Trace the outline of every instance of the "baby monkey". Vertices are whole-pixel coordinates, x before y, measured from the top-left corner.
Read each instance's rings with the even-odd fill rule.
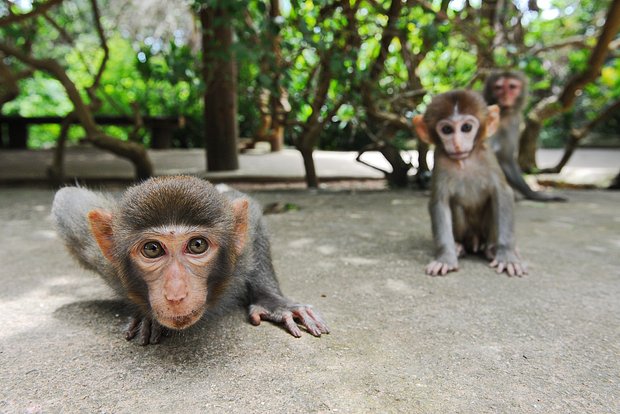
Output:
[[[495,156],[484,140],[494,133],[499,123],[499,109],[496,105],[488,107],[480,94],[464,90],[457,90],[435,96],[424,115],[417,115],[413,120],[416,131],[423,141],[435,145],[434,160],[429,208],[436,251],[435,259],[426,267],[426,273],[432,275],[444,275],[451,271],[458,270],[458,258],[467,251],[474,252],[484,251],[499,274],[505,270],[510,276],[521,276],[527,273],[515,250],[514,223],[514,197]]]
[[[115,291],[133,305],[135,312],[124,336],[129,340],[137,336],[142,345],[159,343],[163,329],[181,330],[192,326],[207,313],[219,313],[237,303],[249,306],[249,319],[255,326],[266,320],[282,324],[295,337],[301,336],[300,325],[316,337],[329,332],[327,325],[311,306],[298,304],[282,295],[272,264],[270,249],[260,206],[245,194],[231,189],[221,193],[209,182],[191,176],[156,177],[129,188],[118,202],[108,196],[81,188],[69,187],[59,190],[54,198],[52,212],[59,234],[70,252],[83,266],[100,274]]]

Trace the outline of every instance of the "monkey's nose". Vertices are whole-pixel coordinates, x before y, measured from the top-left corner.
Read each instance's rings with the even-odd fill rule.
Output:
[[[456,134],[455,134],[453,142],[454,148],[456,152],[461,152],[462,140],[462,139],[458,133]]]
[[[164,287],[164,295],[167,300],[171,302],[179,302],[183,300],[187,295],[187,286],[183,281],[176,278],[168,280]]]

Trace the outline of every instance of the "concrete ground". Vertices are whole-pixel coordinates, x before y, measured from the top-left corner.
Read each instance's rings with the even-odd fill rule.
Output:
[[[332,332],[318,339],[306,334],[297,340],[273,324],[250,325],[243,310],[164,339],[161,345],[142,347],[121,337],[128,313],[97,276],[79,268],[69,257],[53,230],[49,215],[53,191],[42,187],[0,186],[0,413],[143,412],[234,413],[620,413],[620,192],[557,190],[570,198],[568,203],[542,204],[519,200],[516,209],[517,239],[531,274],[521,279],[495,274],[480,257],[462,258],[460,270],[445,277],[427,277],[422,270],[433,254],[426,193],[412,190],[350,191],[250,191],[261,203],[292,203],[300,209],[266,217],[271,230],[274,262],[283,291],[290,297],[316,306],[328,322]]]

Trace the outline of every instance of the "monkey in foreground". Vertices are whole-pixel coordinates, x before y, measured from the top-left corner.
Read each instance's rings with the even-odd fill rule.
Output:
[[[503,174],[494,155],[484,140],[497,129],[499,118],[499,109],[496,105],[488,107],[480,95],[471,91],[457,90],[435,96],[429,105],[424,115],[417,115],[413,120],[416,131],[423,141],[435,145],[434,160],[429,208],[436,254],[435,258],[426,268],[426,273],[435,276],[458,270],[458,257],[467,252],[485,252],[498,273],[507,272],[509,276],[522,276],[527,272],[515,250],[514,223],[514,195]]]
[[[566,198],[532,190],[523,178],[523,174],[517,162],[520,128],[522,121],[522,111],[526,101],[527,91],[527,80],[522,73],[515,71],[499,71],[488,77],[485,83],[483,94],[488,105],[497,104],[500,108],[500,123],[497,131],[490,139],[492,148],[498,159],[500,166],[512,188],[520,192],[525,198],[536,201],[566,201]]]
[[[245,194],[232,190],[221,193],[209,182],[191,176],[156,177],[129,188],[118,202],[108,196],[81,188],[67,187],[57,191],[51,210],[58,232],[70,252],[83,266],[100,274],[113,289],[133,306],[135,312],[125,333],[126,339],[130,340],[137,336],[142,345],[158,343],[164,329],[181,330],[190,327],[208,313],[219,313],[237,303],[249,306],[249,319],[256,326],[264,319],[281,324],[295,337],[302,336],[299,325],[316,337],[329,332],[327,325],[311,306],[298,304],[283,296],[276,278],[270,255],[270,244],[266,234],[260,206]]]

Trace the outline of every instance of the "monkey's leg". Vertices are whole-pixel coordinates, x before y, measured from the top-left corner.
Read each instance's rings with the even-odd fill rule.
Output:
[[[538,192],[531,189],[523,177],[523,173],[519,167],[516,160],[512,159],[498,159],[498,160],[507,180],[511,186],[522,194],[526,198],[530,200],[547,202],[550,201],[568,201],[565,197]]]
[[[514,229],[514,215],[513,208],[514,204],[512,191],[508,188],[498,188],[497,192],[493,195],[493,203],[492,201],[494,224],[497,229],[497,241],[495,245],[495,254],[490,266],[496,268],[498,273],[502,273],[505,269],[509,276],[522,276],[527,273],[526,267],[522,264],[520,259],[516,252],[515,246]]]
[[[451,271],[458,270],[458,262],[456,244],[454,239],[452,221],[452,216],[449,204],[447,202],[435,201],[431,202],[430,209],[433,235],[436,252],[435,258],[432,262],[428,264],[425,270],[427,274],[435,276],[438,275],[444,275]]]
[[[301,337],[301,331],[298,325],[302,326],[311,334],[318,337],[329,332],[329,328],[319,313],[310,305],[298,304],[283,296],[279,287],[272,264],[268,239],[260,228],[255,241],[255,262],[247,281],[248,290],[250,302],[249,313],[251,323],[258,326],[262,319],[282,324],[295,337]]]

